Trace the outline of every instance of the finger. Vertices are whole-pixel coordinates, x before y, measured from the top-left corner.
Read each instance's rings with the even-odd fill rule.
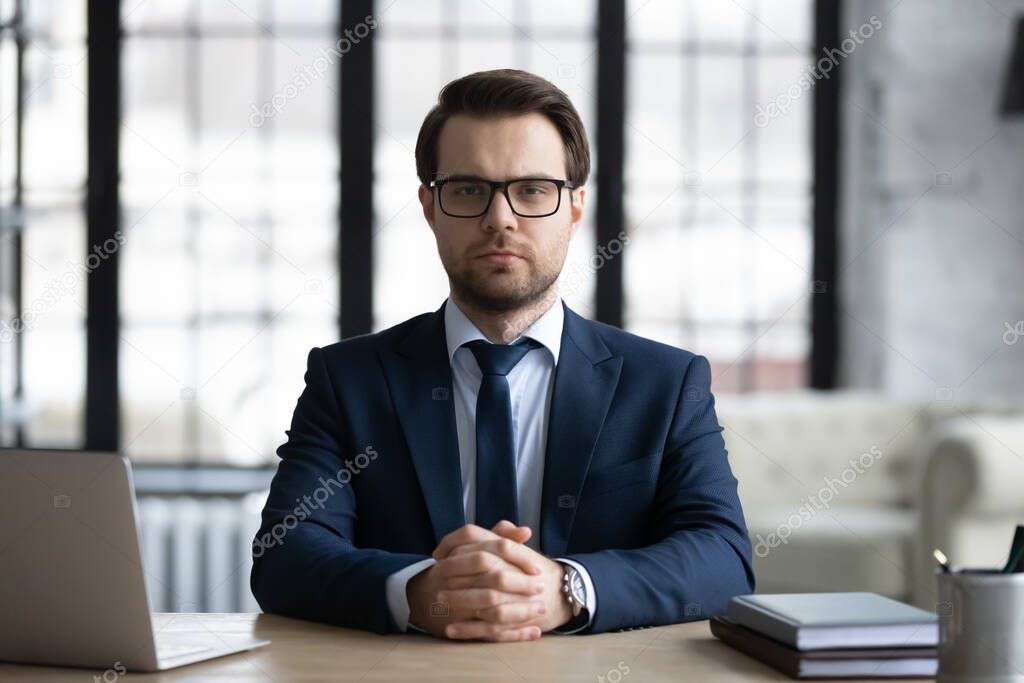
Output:
[[[490,607],[476,609],[475,614],[478,618],[486,621],[508,625],[521,624],[528,621],[542,618],[546,613],[546,605],[540,601],[531,601],[529,602],[508,602]]]
[[[459,546],[490,539],[497,538],[496,534],[479,526],[468,524],[444,536],[441,541],[432,553],[432,557],[436,560],[440,560],[448,555],[452,549]]]
[[[445,635],[450,639],[481,639],[499,642],[504,642],[526,640],[534,640],[540,637],[541,633],[540,626],[530,625],[510,628],[506,626],[478,620],[456,622],[446,626]]]
[[[544,583],[536,577],[524,574],[516,568],[502,568],[494,571],[473,575],[453,576],[448,579],[445,587],[449,589],[480,588],[492,588],[503,592],[527,595],[536,595],[542,593],[544,589]]]
[[[504,531],[508,531],[520,528],[508,520],[503,519],[498,522],[494,525],[491,530],[495,533],[501,534],[503,530]]]
[[[532,529],[527,526],[517,526],[506,520],[502,520],[495,525],[491,530],[496,534],[520,543],[525,543],[532,535]]]
[[[457,547],[450,552],[448,557],[453,558],[463,554],[484,551],[496,555],[506,562],[515,566],[529,574],[538,575],[542,573],[542,568],[538,561],[539,557],[537,553],[528,547],[506,538],[497,538],[497,539],[464,546]]]
[[[541,628],[537,626],[530,626],[517,629],[508,629],[498,632],[498,634],[488,639],[493,642],[511,642],[530,641],[539,639],[542,634]]]
[[[475,610],[487,608],[511,602],[524,603],[533,602],[530,597],[507,593],[487,588],[470,588],[468,589],[448,589],[439,591],[436,598],[439,603],[448,604],[453,610]]]
[[[440,560],[434,567],[440,576],[446,578],[457,576],[474,575],[492,571],[496,571],[509,566],[502,558],[489,552],[481,551],[475,551],[461,554]]]

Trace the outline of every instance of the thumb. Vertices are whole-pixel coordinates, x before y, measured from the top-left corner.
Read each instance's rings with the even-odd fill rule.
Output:
[[[501,520],[492,528],[492,532],[519,543],[523,543],[529,539],[532,535],[532,530],[526,526],[517,526],[507,520]]]

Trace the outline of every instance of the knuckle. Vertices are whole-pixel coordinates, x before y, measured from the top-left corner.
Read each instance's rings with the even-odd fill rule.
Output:
[[[497,574],[493,580],[494,588],[508,592],[514,590],[515,586],[515,583],[511,574],[507,572],[501,572]]]
[[[528,628],[515,629],[517,630],[509,632],[509,639],[519,641],[525,640],[529,640],[531,632]]]

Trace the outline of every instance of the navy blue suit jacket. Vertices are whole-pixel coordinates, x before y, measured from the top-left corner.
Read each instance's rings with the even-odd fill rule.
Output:
[[[543,555],[573,559],[588,568],[597,596],[597,608],[589,632],[684,622],[723,613],[730,596],[754,592],[750,543],[710,390],[710,368],[706,358],[582,318],[566,307],[560,354],[555,372],[544,467],[540,537]],[[255,541],[251,588],[264,611],[383,633],[397,631],[385,601],[385,579],[394,572],[429,556],[443,536],[465,524],[450,363],[447,354],[442,308],[380,332],[348,339],[310,352],[304,390],[298,400]]]

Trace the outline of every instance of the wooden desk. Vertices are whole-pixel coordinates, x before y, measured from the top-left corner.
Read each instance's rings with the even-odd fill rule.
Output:
[[[157,629],[216,637],[221,634],[241,634],[274,641],[263,648],[155,674],[128,673],[124,683],[139,681],[270,681],[281,683],[296,681],[395,681],[403,683],[470,681],[477,683],[531,683],[576,681],[616,683],[781,681],[791,679],[721,643],[711,635],[707,621],[618,633],[583,636],[546,635],[531,643],[501,644],[445,641],[422,635],[379,635],[264,614],[157,614],[155,620]],[[105,680],[101,672],[92,670],[0,664],[0,681],[92,681],[95,674],[108,683],[116,683],[112,671]]]

